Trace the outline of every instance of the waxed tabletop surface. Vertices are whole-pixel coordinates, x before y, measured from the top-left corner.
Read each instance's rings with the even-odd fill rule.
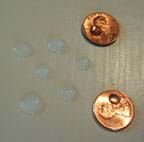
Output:
[[[0,142],[87,142],[120,142],[124,141],[129,142],[144,142],[144,14],[144,0],[92,0],[88,1],[80,0],[0,0]],[[104,129],[97,124],[94,119],[92,113],[92,104],[95,97],[99,92],[108,89],[118,89],[127,93],[134,102],[136,111],[134,120],[128,128],[118,132],[112,132]],[[120,35],[115,43],[104,48],[95,46],[84,39],[81,32],[81,25],[85,17],[89,14],[98,11],[107,12],[116,18],[120,26]],[[21,96],[28,92],[37,92],[43,99],[45,104],[45,108],[39,115],[31,116],[19,111],[18,106]],[[17,58],[12,51],[17,41],[23,41],[32,45],[34,50],[32,56],[24,59]],[[68,82],[72,83],[77,89],[77,93],[78,97],[73,101],[68,102],[58,95],[59,86]],[[64,40],[68,49],[64,54],[60,55],[52,54],[48,52],[47,43],[50,40],[56,40],[58,39]],[[46,63],[52,71],[52,77],[48,80],[43,80],[34,78],[32,72],[35,67]],[[86,71],[80,71],[75,65],[76,59],[81,56],[88,57],[91,61],[91,67]]]

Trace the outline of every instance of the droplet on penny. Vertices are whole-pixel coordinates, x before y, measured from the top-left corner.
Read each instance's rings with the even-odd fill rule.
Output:
[[[94,116],[99,123],[106,128],[111,129],[109,130],[116,131],[121,130],[125,128],[130,125],[133,119],[134,119],[134,115],[135,111],[134,105],[132,101],[129,96],[125,93],[121,91],[115,90],[108,90],[99,94],[94,101],[93,106],[93,112]]]
[[[100,27],[96,26],[92,26],[90,30],[91,33],[96,36],[100,35],[102,31],[101,31]]]
[[[97,12],[89,15],[85,18],[83,23],[82,26],[82,31],[85,37],[91,42],[97,45],[104,46],[111,44],[116,41],[119,34],[119,26],[117,22],[114,17],[109,14],[101,12]]]
[[[115,94],[111,94],[109,97],[109,101],[113,104],[117,104],[120,103],[120,97],[119,96]]]

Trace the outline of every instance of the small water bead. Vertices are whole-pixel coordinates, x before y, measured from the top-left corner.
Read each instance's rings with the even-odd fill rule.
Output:
[[[21,42],[17,43],[16,45],[13,49],[15,55],[20,58],[25,58],[31,56],[33,52],[33,49],[31,45],[27,43]]]
[[[61,88],[60,93],[61,97],[62,95],[65,101],[70,101],[75,100],[78,94],[77,93],[77,89],[72,85],[68,85],[64,86],[63,88]]]
[[[78,69],[85,71],[87,71],[89,68],[91,63],[90,59],[86,56],[84,56],[80,57],[76,62],[76,65]]]
[[[40,68],[36,68],[33,72],[34,77],[41,79],[41,80],[45,80],[49,79],[50,75],[50,72],[48,67],[38,67]]]
[[[36,94],[32,93],[28,94],[27,94],[21,98],[19,105],[20,110],[25,113],[28,114],[33,115],[42,111],[44,107],[44,103],[41,97]]]
[[[53,53],[56,54],[61,54],[65,52],[65,42],[62,40],[52,40],[48,42],[48,50]]]
[[[109,101],[113,104],[117,104],[120,103],[120,97],[116,94],[111,94],[109,97]]]

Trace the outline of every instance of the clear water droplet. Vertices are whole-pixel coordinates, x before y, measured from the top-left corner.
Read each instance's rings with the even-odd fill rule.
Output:
[[[49,41],[48,44],[48,50],[53,53],[56,54],[61,54],[65,52],[65,42],[62,40],[51,40],[53,41]]]
[[[33,49],[31,45],[30,44],[21,42],[22,43],[17,43],[13,49],[15,55],[20,58],[25,58],[31,56],[33,52]]]
[[[33,71],[33,73],[34,77],[44,80],[46,80],[50,78],[50,72],[48,67],[43,66],[42,68],[42,66],[37,68]]]
[[[80,57],[76,62],[76,65],[78,69],[85,71],[87,71],[89,69],[91,62],[89,58],[85,56]]]
[[[19,105],[20,110],[25,113],[28,114],[33,115],[42,111],[44,107],[44,103],[41,97],[38,95],[34,93],[30,93],[25,95],[21,98]]]
[[[66,101],[71,101],[76,99],[78,94],[77,93],[77,89],[72,85],[68,85],[64,86],[62,89],[61,87],[60,94],[64,99]]]

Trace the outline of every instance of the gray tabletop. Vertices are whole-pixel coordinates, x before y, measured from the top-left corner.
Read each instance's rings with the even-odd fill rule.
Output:
[[[91,142],[95,141],[102,142],[120,142],[124,141],[131,142],[144,142],[144,41],[144,17],[143,0],[93,0],[89,1],[77,0],[23,0],[0,0],[0,141],[3,142],[59,142]],[[129,94],[134,102],[136,110],[135,118],[133,122],[128,128],[116,133],[108,131],[97,125],[92,115],[92,103],[95,96],[100,92],[107,89],[119,89]],[[112,14],[118,21],[120,25],[120,35],[117,41],[113,44],[105,48],[96,47],[85,40],[81,33],[81,25],[85,16],[96,11],[103,11]],[[18,106],[19,98],[26,92],[32,91],[37,92],[44,98],[45,104],[45,110],[40,114],[33,117],[25,114],[18,110]],[[13,47],[17,41],[22,41],[30,43],[34,48],[34,53],[30,58],[22,59],[17,59],[13,54]],[[78,91],[78,98],[72,102],[64,102],[62,97],[57,94],[58,88],[66,82],[69,82],[75,85]],[[62,55],[57,55],[49,54],[47,48],[47,40],[64,39],[68,48],[67,52]],[[38,64],[48,64],[54,74],[50,80],[44,80],[34,79],[32,75],[32,71]],[[75,63],[76,59],[81,56],[88,56],[92,63],[88,71],[81,71],[76,68]]]

